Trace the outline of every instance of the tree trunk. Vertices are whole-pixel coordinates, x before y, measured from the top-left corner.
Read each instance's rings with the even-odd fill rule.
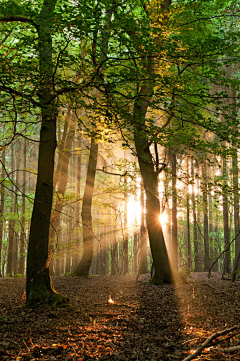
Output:
[[[188,161],[189,163],[188,157],[186,157],[187,167],[186,166],[187,178],[187,248],[188,258],[187,256],[188,262],[188,269],[190,270],[192,269],[191,252],[191,247],[190,230],[190,210],[189,193],[189,168]]]
[[[19,240],[19,235],[18,224],[15,219],[13,228],[14,230],[13,249],[13,271],[14,277],[18,272],[18,260]],[[17,214],[18,210],[18,192],[17,188],[19,187],[19,172],[18,169],[16,173],[15,184],[16,184],[15,189],[14,211],[14,216]],[[20,157],[21,151],[22,150],[18,149],[18,144],[20,148],[20,144],[19,141],[16,141],[16,147],[17,155],[16,164],[20,165]],[[16,154],[15,157],[16,159]],[[16,165],[15,168],[16,170]]]
[[[123,235],[124,233],[123,246],[123,274],[125,275],[129,272],[128,255],[128,219],[127,221],[128,215],[128,196],[127,191],[128,193],[127,184],[127,176],[125,176],[124,179],[124,230]]]
[[[0,208],[0,215],[1,213],[0,222],[0,276],[3,276],[2,271],[1,273],[2,267],[1,269],[2,261],[2,246],[3,236],[4,220],[3,216],[4,212],[5,192],[5,188],[3,184],[3,180],[5,177],[5,172],[4,168],[5,164],[5,150],[6,149],[2,150],[2,160],[1,158],[2,163],[1,176],[2,180],[0,188],[1,199]]]
[[[194,182],[195,178],[194,171],[194,165],[193,160],[192,158],[191,164],[191,168],[192,188],[192,203],[193,223],[193,229],[194,249],[194,260],[195,266],[194,271],[196,272],[200,272],[201,270],[200,260],[198,240],[197,218],[196,209],[196,200]]]
[[[139,274],[146,274],[147,272],[147,233],[145,225],[145,217],[144,212],[145,206],[144,195],[144,191],[143,184],[141,181],[141,196],[140,200],[141,206],[141,217],[140,236],[140,247]]]
[[[222,172],[223,178],[223,216],[224,236],[224,247],[225,249],[229,247],[229,231],[228,202],[228,181],[227,166],[227,162],[226,158],[223,158],[223,174]],[[231,262],[230,257],[230,249],[228,249],[224,254],[224,273],[230,274],[230,263]]]
[[[209,190],[208,200],[209,208],[208,206],[209,216],[209,238],[210,256],[210,263],[212,263],[212,262],[215,258],[214,250],[214,246],[213,241],[214,241],[212,233],[213,233],[213,202],[212,197],[210,192]]]
[[[57,236],[58,240],[56,247],[56,254],[59,259],[61,251],[60,253],[61,244],[58,235],[60,231],[60,219],[62,211],[64,204],[64,198],[67,186],[68,180],[68,176],[70,159],[72,155],[72,144],[74,137],[76,126],[76,122],[74,118],[69,114],[66,121],[68,122],[68,130],[67,135],[65,140],[65,144],[63,144],[63,139],[61,142],[61,146],[62,148],[59,153],[59,158],[58,163],[60,163],[62,167],[59,167],[57,177],[59,181],[55,183],[58,185],[57,194],[57,200],[52,213],[51,222],[50,241],[51,239],[50,248],[51,252],[49,256],[52,258],[56,236]]]
[[[204,270],[208,272],[209,262],[209,240],[208,213],[208,209],[207,190],[207,166],[206,161],[203,161],[202,166],[202,182],[203,202],[203,206],[204,226]]]
[[[15,225],[14,216],[15,204],[14,202],[14,206],[10,205],[10,214],[8,226],[9,231],[8,234],[8,244],[7,263],[7,269],[6,271],[7,275],[12,276],[13,272],[13,261],[14,241],[14,229]],[[14,155],[13,142],[11,145],[11,169],[13,173],[14,171]],[[13,184],[14,182],[14,178],[12,178],[11,189],[11,195],[13,198],[14,194],[14,188]]]
[[[83,200],[82,207],[82,216],[83,238],[83,242],[84,250],[83,255],[79,263],[75,272],[77,276],[83,276],[88,277],[91,266],[93,254],[93,242],[94,238],[92,228],[92,215],[91,213],[92,199],[94,188],[95,176],[96,170],[98,149],[98,145],[95,141],[94,136],[91,139],[91,144],[87,174],[86,179],[86,183]]]
[[[76,235],[75,239],[76,239],[74,252],[73,263],[73,268],[74,270],[77,266],[79,261],[80,241],[80,201],[81,181],[81,150],[82,142],[81,133],[79,132],[77,139],[78,139],[78,143],[77,148],[78,148],[77,153],[77,168],[76,172],[77,172],[76,176],[77,180],[77,193],[76,212],[75,219]]]
[[[234,220],[235,238],[236,236],[235,245],[235,253],[234,270],[236,269],[236,273],[238,269],[238,266],[236,267],[238,256],[240,252],[240,230],[239,209],[239,196],[238,175],[238,164],[237,151],[238,150],[234,149],[234,154],[232,158],[232,162],[233,182],[234,202]]]
[[[20,245],[19,269],[19,273],[23,275],[25,272],[25,248],[26,238],[25,234],[26,230],[25,222],[26,202],[25,203],[26,187],[26,169],[27,163],[26,165],[27,155],[27,142],[25,137],[24,140],[23,161],[23,176],[22,197],[22,207],[21,224]]]
[[[40,138],[38,158],[38,171],[36,189],[30,229],[27,259],[26,301],[26,305],[30,307],[35,305],[43,300],[54,292],[50,278],[48,253],[49,241],[49,232],[53,193],[54,158],[56,146],[56,108],[54,100],[51,98],[54,93],[53,80],[54,69],[53,62],[51,28],[56,2],[56,0],[44,0],[42,8],[40,12],[38,29],[38,33],[40,80],[39,96],[41,104],[41,111],[42,121],[40,133]],[[59,303],[67,301],[64,298],[59,296]]]
[[[147,108],[147,102],[143,100],[138,100],[135,104],[135,123],[134,140],[141,174],[146,195],[146,220],[151,250],[155,272],[152,279],[152,284],[161,284],[165,282],[173,282],[173,279],[166,247],[161,224],[159,219],[160,213],[160,204],[158,196],[158,175],[154,168],[154,164],[147,138],[142,135],[145,128],[145,116]],[[144,93],[150,89],[143,89],[143,93]]]
[[[172,174],[172,239],[171,243],[172,255],[172,264],[173,266],[177,271],[178,267],[178,237],[177,232],[178,234],[177,219],[177,189],[176,185],[177,177],[177,159],[175,151],[172,151],[171,154]]]

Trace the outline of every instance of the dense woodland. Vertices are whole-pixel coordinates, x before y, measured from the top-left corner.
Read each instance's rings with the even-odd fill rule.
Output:
[[[239,183],[239,53],[239,2],[226,0],[161,0],[104,1],[80,0],[0,0],[0,103],[1,107],[0,120],[0,276],[10,281],[13,276],[27,282],[24,303],[30,308],[46,302],[55,307],[69,307],[68,295],[53,287],[51,277],[67,276],[76,279],[109,276],[135,277],[138,281],[143,274],[151,274],[149,285],[175,284],[179,286],[186,282],[191,272],[207,272],[210,278],[213,272],[237,283],[240,264]],[[141,359],[140,354],[136,352],[136,360]]]

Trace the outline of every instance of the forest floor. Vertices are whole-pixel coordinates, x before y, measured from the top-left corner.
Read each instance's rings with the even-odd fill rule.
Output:
[[[10,278],[0,279],[0,360],[71,360],[75,361],[90,360],[114,360],[153,361],[157,360],[182,361],[195,350],[210,336],[215,333],[240,324],[240,281],[234,283],[221,279],[221,273],[213,273],[209,280],[206,273],[192,273],[187,284],[179,286],[166,285],[160,286],[151,286],[144,283],[149,279],[149,275],[141,275],[136,283],[136,276],[98,276],[87,279],[68,276],[60,277],[53,277],[53,283],[57,291],[69,296],[71,304],[76,308],[71,311],[65,309],[53,310],[50,306],[42,304],[32,310],[23,307],[25,299],[25,280]],[[239,330],[217,338],[214,345],[205,349],[195,360],[240,360],[240,351],[228,352],[224,349],[240,344]],[[115,304],[107,303],[110,295]]]

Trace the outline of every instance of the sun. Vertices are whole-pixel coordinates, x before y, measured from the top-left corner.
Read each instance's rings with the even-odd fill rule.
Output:
[[[159,220],[162,226],[162,228],[165,228],[168,220],[167,212],[165,211],[164,211],[160,214],[159,219]]]

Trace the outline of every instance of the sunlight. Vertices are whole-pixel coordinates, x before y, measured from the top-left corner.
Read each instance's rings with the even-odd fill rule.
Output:
[[[129,197],[127,207],[127,213],[128,223],[130,226],[135,224],[136,222],[136,225],[140,225],[141,213],[141,209],[140,202],[135,200],[135,198],[133,195]]]
[[[166,228],[166,226],[168,219],[167,213],[165,210],[160,214],[159,219],[162,226],[162,228]]]

